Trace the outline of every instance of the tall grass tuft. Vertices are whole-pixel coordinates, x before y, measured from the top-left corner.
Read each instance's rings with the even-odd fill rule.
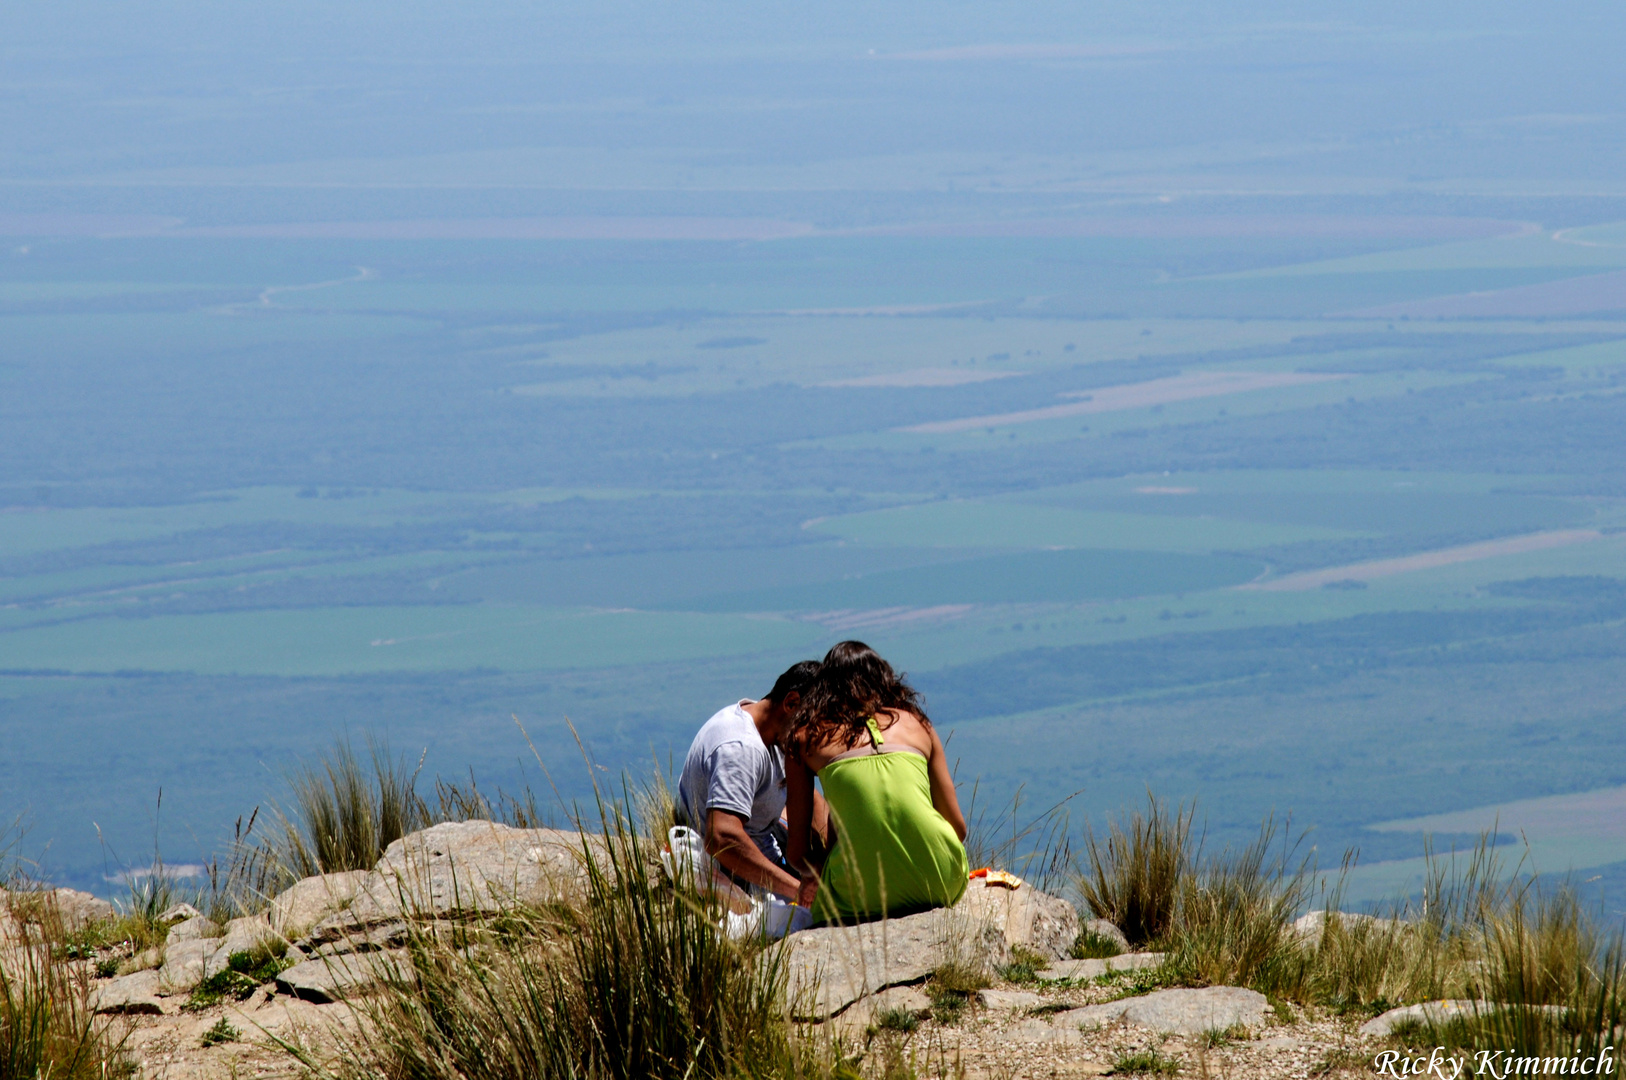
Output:
[[[729,940],[719,926],[720,911],[689,886],[660,881],[651,867],[653,848],[637,831],[635,802],[629,795],[612,806],[601,805],[602,839],[583,839],[577,899],[476,924],[450,942],[426,929],[413,931],[408,947],[414,977],[358,1004],[365,1018],[335,1070],[340,1076],[460,1080],[526,1080],[530,1078],[763,1077],[797,1073],[798,1053],[789,1032],[779,949]]]
[[[1177,807],[1172,816],[1161,801],[1148,792],[1148,811],[1111,824],[1104,844],[1089,830],[1085,839],[1086,872],[1078,879],[1079,892],[1095,916],[1116,923],[1133,946],[1144,945],[1164,938],[1173,924],[1182,887],[1191,871],[1195,856],[1190,844],[1194,808]]]
[[[364,765],[348,738],[342,738],[319,764],[302,766],[289,778],[294,798],[294,818],[285,818],[274,846],[282,866],[296,878],[341,871],[372,869],[390,843],[430,823],[434,816],[416,791],[417,769],[408,770],[405,759],[392,759],[386,742],[367,737],[369,762]]]
[[[1515,882],[1495,893],[1477,912],[1477,933],[1470,936],[1461,994],[1486,1004],[1475,1012],[1437,1024],[1424,1024],[1419,1033],[1436,1044],[1473,1050],[1500,1050],[1515,1058],[1612,1058],[1618,1070],[1626,1060],[1626,940],[1618,930],[1607,939],[1599,933],[1568,883],[1547,891],[1534,881]]]
[[[1302,990],[1307,959],[1289,925],[1306,900],[1312,878],[1308,857],[1293,861],[1297,847],[1272,818],[1265,822],[1257,839],[1238,854],[1225,853],[1183,877],[1177,890],[1175,912],[1167,934],[1171,962],[1189,977],[1206,984],[1247,985],[1278,996]]]
[[[125,1033],[107,1019],[94,1016],[87,1002],[88,978],[84,971],[63,958],[61,921],[48,910],[42,920],[13,923],[18,940],[0,940],[0,1080],[37,1080],[44,1077],[72,1080],[101,1080],[131,1076],[135,1069],[124,1052]],[[42,893],[23,897],[49,909],[51,901]]]

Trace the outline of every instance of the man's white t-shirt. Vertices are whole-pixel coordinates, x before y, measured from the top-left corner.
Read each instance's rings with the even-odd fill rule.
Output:
[[[745,818],[745,830],[766,856],[777,863],[784,859],[772,830],[786,806],[784,761],[779,748],[766,746],[745,707],[754,702],[745,700],[716,712],[701,728],[690,747],[680,776],[678,796],[692,827],[703,833],[711,809],[725,810]]]

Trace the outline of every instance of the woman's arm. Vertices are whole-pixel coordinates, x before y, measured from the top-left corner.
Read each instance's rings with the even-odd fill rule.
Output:
[[[928,762],[928,768],[932,801],[937,812],[949,822],[963,843],[967,833],[967,826],[958,802],[957,796],[946,759],[946,751],[934,727],[927,727],[932,747]]]
[[[785,764],[787,792],[787,826],[788,832],[786,858],[793,870],[805,876],[812,871],[808,858],[815,804],[814,775],[807,765],[793,755],[787,754]]]

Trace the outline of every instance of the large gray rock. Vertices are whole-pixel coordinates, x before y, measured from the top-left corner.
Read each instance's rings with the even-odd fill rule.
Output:
[[[1367,933],[1385,933],[1407,925],[1404,921],[1381,918],[1366,914],[1347,912],[1333,912],[1334,916],[1345,930],[1359,932],[1363,927]],[[1303,915],[1291,924],[1291,930],[1301,941],[1312,947],[1318,946],[1324,936],[1329,914],[1326,910],[1316,910]]]
[[[1080,981],[1098,978],[1109,973],[1138,970],[1158,967],[1164,962],[1165,953],[1148,952],[1144,953],[1126,953],[1115,957],[1090,959],[1057,961],[1036,974],[1039,979],[1048,981],[1075,980]]]
[[[276,932],[291,940],[302,936],[323,919],[349,906],[370,871],[356,870],[313,876],[299,881],[273,898],[268,911],[270,924]]]
[[[405,951],[357,953],[306,960],[281,973],[276,981],[278,991],[320,1004],[336,1002],[377,990],[382,984],[411,982],[413,978],[411,964]]]
[[[51,892],[52,901],[65,927],[70,931],[77,930],[88,924],[113,918],[116,912],[113,904],[89,893],[66,888],[57,888]]]
[[[376,867],[363,878],[349,907],[324,918],[309,932],[311,944],[320,945],[364,933],[371,928],[409,918],[449,917],[495,912],[516,904],[540,905],[578,893],[585,876],[584,841],[582,834],[550,829],[524,830],[484,821],[440,824],[392,843]]]
[[[1261,1027],[1271,1010],[1265,995],[1239,987],[1210,987],[1199,989],[1167,989],[1146,995],[1059,1013],[1052,1020],[1053,1025],[1070,1028],[1093,1028],[1119,1020],[1164,1033],[1190,1035],[1200,1035],[1210,1031],[1223,1031],[1239,1025],[1250,1028]]]
[[[188,993],[205,978],[206,962],[218,950],[219,939],[191,939],[166,944],[164,950],[164,961],[158,972],[160,993],[170,995]]]
[[[15,938],[22,925],[56,917],[67,931],[76,931],[91,923],[113,918],[117,911],[111,903],[89,893],[67,888],[8,891],[0,888],[0,934]]]
[[[912,916],[845,927],[826,927],[796,933],[787,940],[784,958],[791,1010],[798,1020],[821,1021],[839,1013],[860,999],[888,987],[919,982],[938,967],[952,961],[990,968],[1007,960],[1010,949],[1002,927],[951,909],[941,909]]]
[[[226,926],[224,936],[218,940],[218,947],[205,962],[204,978],[209,978],[228,968],[230,957],[236,953],[250,952],[261,946],[272,946],[284,940],[272,928],[269,920],[264,913],[231,920]]]
[[[88,1001],[92,1011],[98,1013],[159,1015],[165,1011],[159,997],[160,977],[156,970],[147,970],[137,973],[118,977],[97,985],[91,990]]]
[[[1078,914],[1071,903],[1024,885],[1014,890],[998,885],[988,885],[977,879],[971,881],[956,909],[1000,927],[1010,946],[1021,946],[1050,959],[1066,958],[1079,932]]]
[[[920,981],[940,966],[953,961],[990,970],[1008,962],[1013,947],[1020,946],[1050,957],[1064,956],[1077,936],[1077,914],[1070,904],[1025,885],[1015,891],[974,881],[956,907],[851,927],[829,927],[795,933],[788,939],[785,957],[792,1008],[798,1019],[819,1021],[838,1014],[855,1002],[886,988]]]
[[[170,944],[186,941],[205,939],[218,939],[222,933],[221,927],[210,919],[200,915],[183,920],[171,927],[166,937],[166,947]]]
[[[1392,1009],[1369,1021],[1358,1029],[1360,1035],[1370,1037],[1388,1036],[1399,1026],[1408,1022],[1437,1025],[1456,1019],[1471,1018],[1500,1010],[1505,1007],[1492,1002],[1467,999],[1446,999],[1404,1006]],[[1533,1011],[1545,1013],[1554,1020],[1560,1020],[1568,1010],[1556,1005],[1526,1006]]]
[[[160,968],[164,961],[164,946],[154,946],[136,954],[122,963],[119,967],[118,974],[126,975],[146,970]]]

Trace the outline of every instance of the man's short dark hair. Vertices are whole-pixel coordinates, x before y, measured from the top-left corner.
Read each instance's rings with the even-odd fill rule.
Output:
[[[806,660],[794,665],[779,676],[770,692],[766,695],[766,699],[776,704],[782,702],[791,693],[804,694],[817,677],[821,666],[818,661]]]

